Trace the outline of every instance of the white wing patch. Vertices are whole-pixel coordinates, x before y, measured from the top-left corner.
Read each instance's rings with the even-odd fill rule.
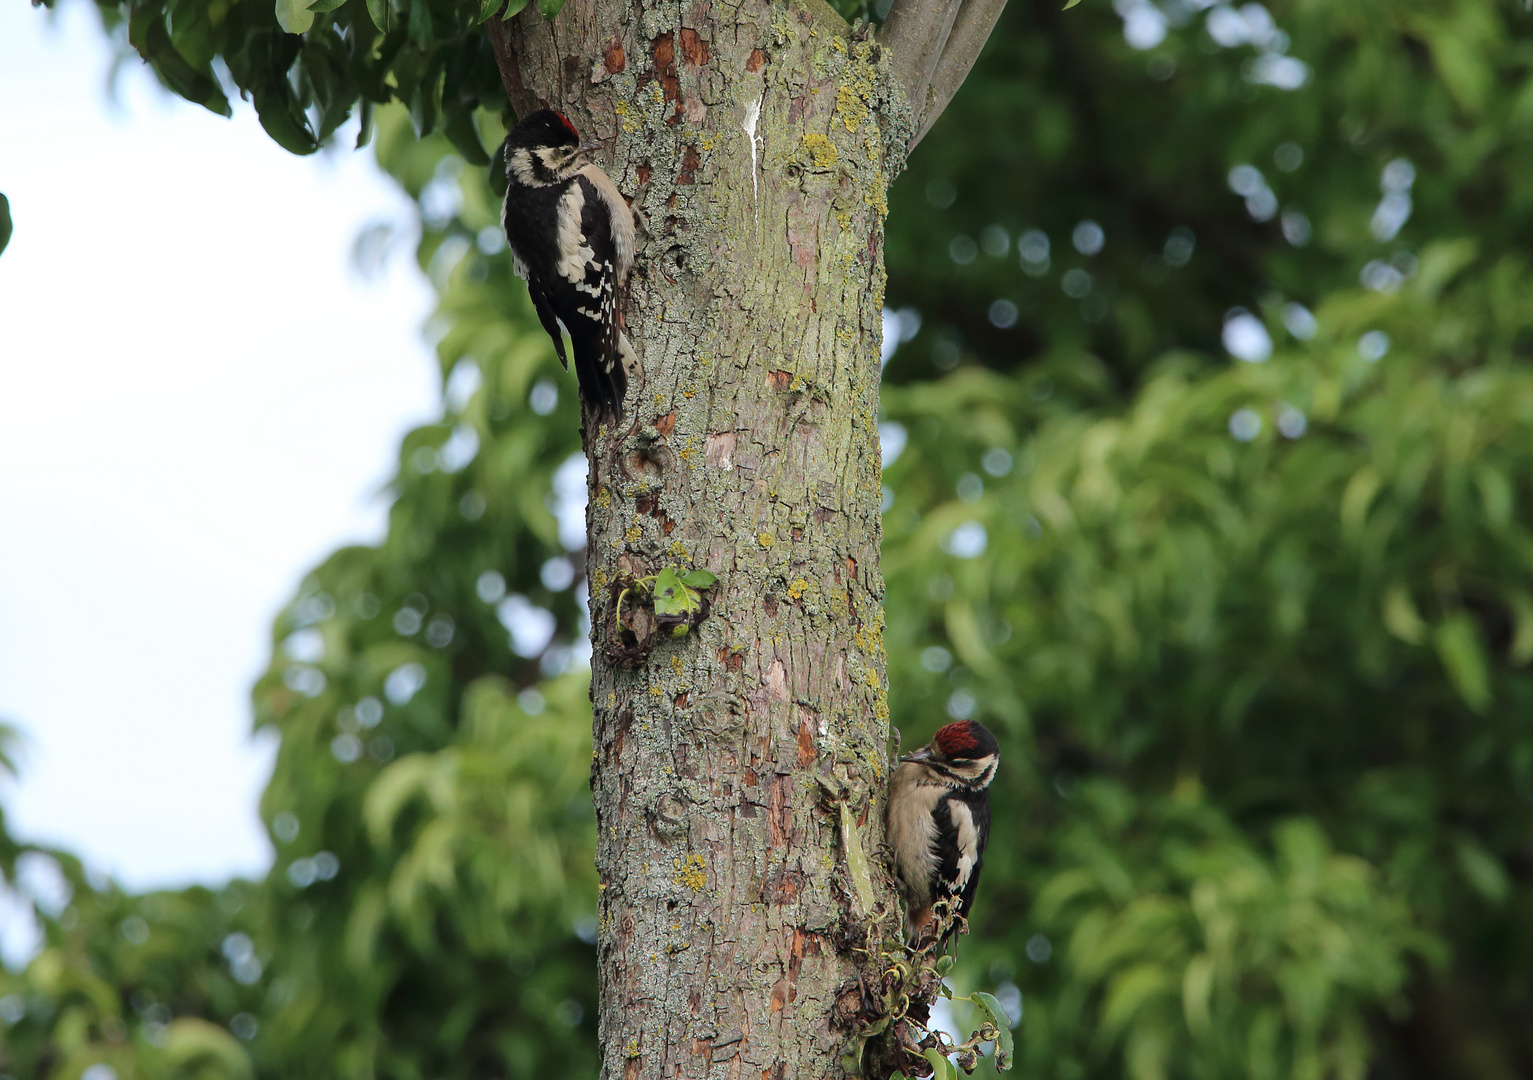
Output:
[[[569,282],[584,282],[587,265],[593,262],[594,251],[582,242],[581,221],[585,203],[583,190],[579,183],[570,183],[560,201],[557,239],[559,257],[556,269],[559,274]]]
[[[587,164],[578,173],[592,185],[597,196],[606,207],[610,221],[617,263],[616,269],[618,285],[624,284],[633,264],[636,247],[636,228],[632,211],[614,184],[604,171],[593,164]]]
[[[978,833],[970,807],[958,798],[948,800],[948,809],[957,833],[958,850],[961,854],[957,861],[955,877],[952,884],[954,893],[961,893],[968,883],[973,872],[978,844]]]

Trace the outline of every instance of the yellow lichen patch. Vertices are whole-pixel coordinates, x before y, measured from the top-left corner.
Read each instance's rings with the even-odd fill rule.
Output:
[[[679,655],[673,654],[670,659],[673,672],[678,676],[682,675],[684,669],[682,660]]]
[[[615,693],[609,692],[607,700],[607,708],[615,708],[617,699]]]
[[[637,1040],[631,1038],[626,1044],[624,1048],[624,1053],[627,1058],[633,1059],[641,1056],[640,1048]]]
[[[706,863],[702,856],[696,853],[691,853],[683,860],[678,859],[674,864],[676,871],[676,879],[678,883],[685,886],[695,892],[701,891],[706,884]]]
[[[764,531],[758,533],[757,539],[760,546],[766,549],[770,549],[773,545],[775,541],[774,537],[769,533]]]
[[[795,601],[800,599],[809,587],[808,582],[801,578],[790,583],[787,589],[787,594],[789,598]]]
[[[639,541],[642,537],[643,531],[639,525],[636,524],[631,526],[626,530],[624,535],[626,540],[631,543]]]
[[[606,508],[610,507],[612,497],[609,489],[603,488],[598,494],[596,501],[598,506],[602,508]]]
[[[871,80],[858,80],[852,84],[843,84],[838,87],[835,111],[848,132],[855,133],[869,116],[870,111],[865,98],[866,91],[871,88]]]
[[[609,579],[607,573],[604,568],[596,567],[591,574],[591,582],[594,589],[599,590],[606,588]]]
[[[686,550],[683,544],[679,541],[673,541],[670,549],[670,553],[676,556],[686,556]]]
[[[817,168],[826,169],[834,168],[839,159],[839,154],[835,146],[826,136],[811,131],[803,137],[803,145],[808,152],[813,163]]]
[[[875,182],[866,186],[864,190],[864,200],[866,204],[876,210],[882,219],[888,216],[888,205],[883,183]]]
[[[652,696],[661,697],[665,695],[665,690],[661,687],[655,686],[651,686],[648,691]]]

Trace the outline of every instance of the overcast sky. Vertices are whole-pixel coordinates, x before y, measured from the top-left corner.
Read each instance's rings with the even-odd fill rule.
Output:
[[[212,882],[263,871],[272,857],[255,809],[271,765],[271,746],[251,740],[248,689],[268,657],[270,621],[307,569],[340,543],[381,537],[386,504],[377,496],[401,433],[434,413],[438,392],[434,363],[419,334],[431,296],[408,251],[400,250],[380,279],[365,282],[350,266],[350,244],[362,226],[381,217],[404,223],[410,208],[364,152],[299,160],[273,144],[242,102],[232,122],[167,97],[134,62],[121,77],[117,105],[105,93],[110,54],[89,3],[63,0],[58,18],[16,0],[0,5],[0,189],[10,200],[16,235],[0,259],[0,716],[24,732],[20,782],[0,780],[0,799],[16,835],[68,847],[133,889]],[[0,949],[15,959],[19,931],[0,917]]]

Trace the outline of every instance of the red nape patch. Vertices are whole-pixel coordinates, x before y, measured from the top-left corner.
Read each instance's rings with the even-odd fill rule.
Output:
[[[946,725],[937,732],[933,740],[944,755],[951,757],[961,753],[976,751],[980,746],[972,730],[972,724],[968,721],[959,721]]]
[[[554,113],[561,123],[578,142],[579,136],[575,128],[569,119],[560,113]]]

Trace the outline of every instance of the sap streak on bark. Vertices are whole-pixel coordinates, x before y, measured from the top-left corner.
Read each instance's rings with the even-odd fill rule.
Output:
[[[600,161],[628,196],[648,177],[641,204],[651,229],[635,270],[628,326],[643,365],[621,427],[590,432],[589,570],[595,635],[593,792],[597,812],[604,1079],[840,1076],[831,1007],[857,974],[858,957],[843,948],[857,917],[841,834],[842,809],[825,802],[825,788],[844,792],[864,851],[880,845],[888,715],[882,641],[879,453],[876,418],[883,291],[882,234],[886,190],[910,135],[907,109],[880,45],[850,38],[844,23],[819,1],[745,0],[739,5],[626,6],[614,0],[572,0],[549,32],[531,6],[508,27],[527,85],[609,144]],[[668,566],[716,571],[710,616],[686,639],[661,641],[627,669],[606,655],[619,585]],[[881,866],[875,864],[880,907],[894,902]]]

